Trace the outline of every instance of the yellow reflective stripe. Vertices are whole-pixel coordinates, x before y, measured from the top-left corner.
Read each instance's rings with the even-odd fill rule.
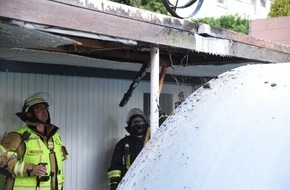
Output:
[[[17,154],[18,156],[17,152],[13,152],[9,151],[7,153],[7,157],[10,158],[17,158]]]
[[[6,152],[6,150],[1,144],[0,146],[0,155],[1,155]]]
[[[53,149],[54,147],[54,146],[53,142],[49,141],[48,143],[48,147],[49,149]]]
[[[29,184],[30,185],[23,184],[19,185],[15,184],[13,188],[14,189],[18,189],[16,190],[21,189],[28,189],[26,190],[36,189],[36,184],[33,185]],[[42,185],[40,183],[40,189],[43,190],[51,190],[50,184]]]
[[[43,152],[42,147],[40,143],[40,140],[37,140],[37,142],[38,150],[39,150]],[[43,154],[40,154],[39,157],[39,162],[40,164],[43,160]]]
[[[110,171],[107,173],[109,178],[116,177],[121,177],[121,170],[113,170],[111,171]]]
[[[63,188],[63,184],[65,183],[61,182],[63,183],[58,183],[58,189],[62,189]]]
[[[53,138],[50,138],[48,141],[48,149],[51,149],[49,150],[54,149],[54,145]]]
[[[130,161],[130,154],[126,156],[126,169],[128,170],[131,164]]]
[[[33,136],[29,137],[29,140],[36,140],[41,139],[37,136]]]
[[[18,161],[15,165],[14,170],[15,175],[18,176],[23,176],[24,164],[22,161]]]
[[[160,119],[166,117],[168,117],[168,115],[162,115],[158,118]]]
[[[118,182],[110,182],[109,185],[115,184],[118,185]]]

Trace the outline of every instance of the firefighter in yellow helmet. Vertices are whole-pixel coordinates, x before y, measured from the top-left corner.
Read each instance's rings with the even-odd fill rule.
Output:
[[[149,126],[148,123],[147,118],[143,112],[138,108],[132,108],[128,113],[126,121],[127,125],[126,130],[131,135],[126,136],[122,139],[116,144],[112,158],[110,167],[108,170],[108,175],[110,190],[115,190],[123,177],[133,162],[144,146],[146,142],[146,134]]]
[[[22,111],[16,114],[21,120],[25,122],[25,125],[14,132],[9,132],[3,141],[2,146],[7,152],[7,153],[11,158],[15,157],[18,161],[12,159],[7,161],[8,169],[10,175],[6,175],[6,190],[33,190],[37,189],[46,190],[59,190],[63,189],[64,178],[63,169],[63,162],[66,158],[67,152],[65,148],[58,132],[59,128],[56,126],[50,123],[50,115],[48,109],[49,106],[42,96],[35,95],[26,99],[23,106]],[[31,163],[28,167],[24,167],[23,163]]]

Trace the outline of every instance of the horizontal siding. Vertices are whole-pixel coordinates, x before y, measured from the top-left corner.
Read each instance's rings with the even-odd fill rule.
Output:
[[[5,72],[0,72],[0,103],[1,107],[0,112],[0,138],[2,139],[5,132],[9,132],[15,130],[24,124],[14,114],[21,110],[22,104],[28,96],[37,92],[46,92],[50,106],[50,112],[53,123],[60,127],[60,131],[62,138],[69,153],[68,159],[65,163],[65,190],[78,190],[82,189],[89,190],[103,190],[107,189],[107,177],[106,173],[111,157],[113,149],[117,141],[127,133],[124,128],[126,125],[125,120],[127,112],[134,107],[138,107],[143,108],[143,93],[150,93],[150,86],[149,82],[141,81],[126,106],[119,108],[119,103],[131,83],[131,80],[123,80],[85,77],[15,73]],[[190,86],[178,86],[174,84],[164,84],[162,93],[172,93],[175,103],[178,99],[178,95],[181,90],[185,92],[186,96],[190,95],[192,90]]]

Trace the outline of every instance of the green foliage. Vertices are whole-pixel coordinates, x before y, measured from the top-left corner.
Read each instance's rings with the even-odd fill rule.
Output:
[[[201,22],[213,26],[226,29],[232,30],[239,33],[248,34],[249,30],[249,19],[247,18],[243,18],[243,17],[236,14],[234,15],[225,15],[218,18],[210,17],[195,19],[194,19],[190,21],[197,22]]]
[[[112,0],[112,1],[131,6],[136,7],[150,11],[163,14],[167,14],[167,11],[163,4],[162,0]]]
[[[270,9],[270,11],[268,15],[270,17],[277,17],[286,16],[290,16],[290,0],[274,0],[274,1],[271,6]]]
[[[163,1],[157,0],[159,1],[151,1],[146,5],[140,7],[143,8],[146,10],[152,11],[157,13],[166,14],[167,14],[167,11],[162,2]]]
[[[248,34],[249,28],[249,20],[248,18],[244,18],[236,14],[237,15],[229,15],[223,16],[219,18],[208,17],[194,20],[191,21],[195,21],[204,23],[221,28],[232,30],[236,32],[247,34]],[[132,6],[151,11],[163,14],[167,14],[167,10],[163,4],[162,0],[112,0],[112,1]],[[285,0],[289,2],[290,0]]]

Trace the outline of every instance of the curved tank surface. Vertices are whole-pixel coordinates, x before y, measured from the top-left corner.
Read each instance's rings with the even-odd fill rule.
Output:
[[[118,190],[252,190],[275,190],[290,189],[290,63],[282,63],[280,64],[269,64],[247,65],[227,72],[211,80],[188,97],[169,117],[157,131],[139,155],[119,185]]]

